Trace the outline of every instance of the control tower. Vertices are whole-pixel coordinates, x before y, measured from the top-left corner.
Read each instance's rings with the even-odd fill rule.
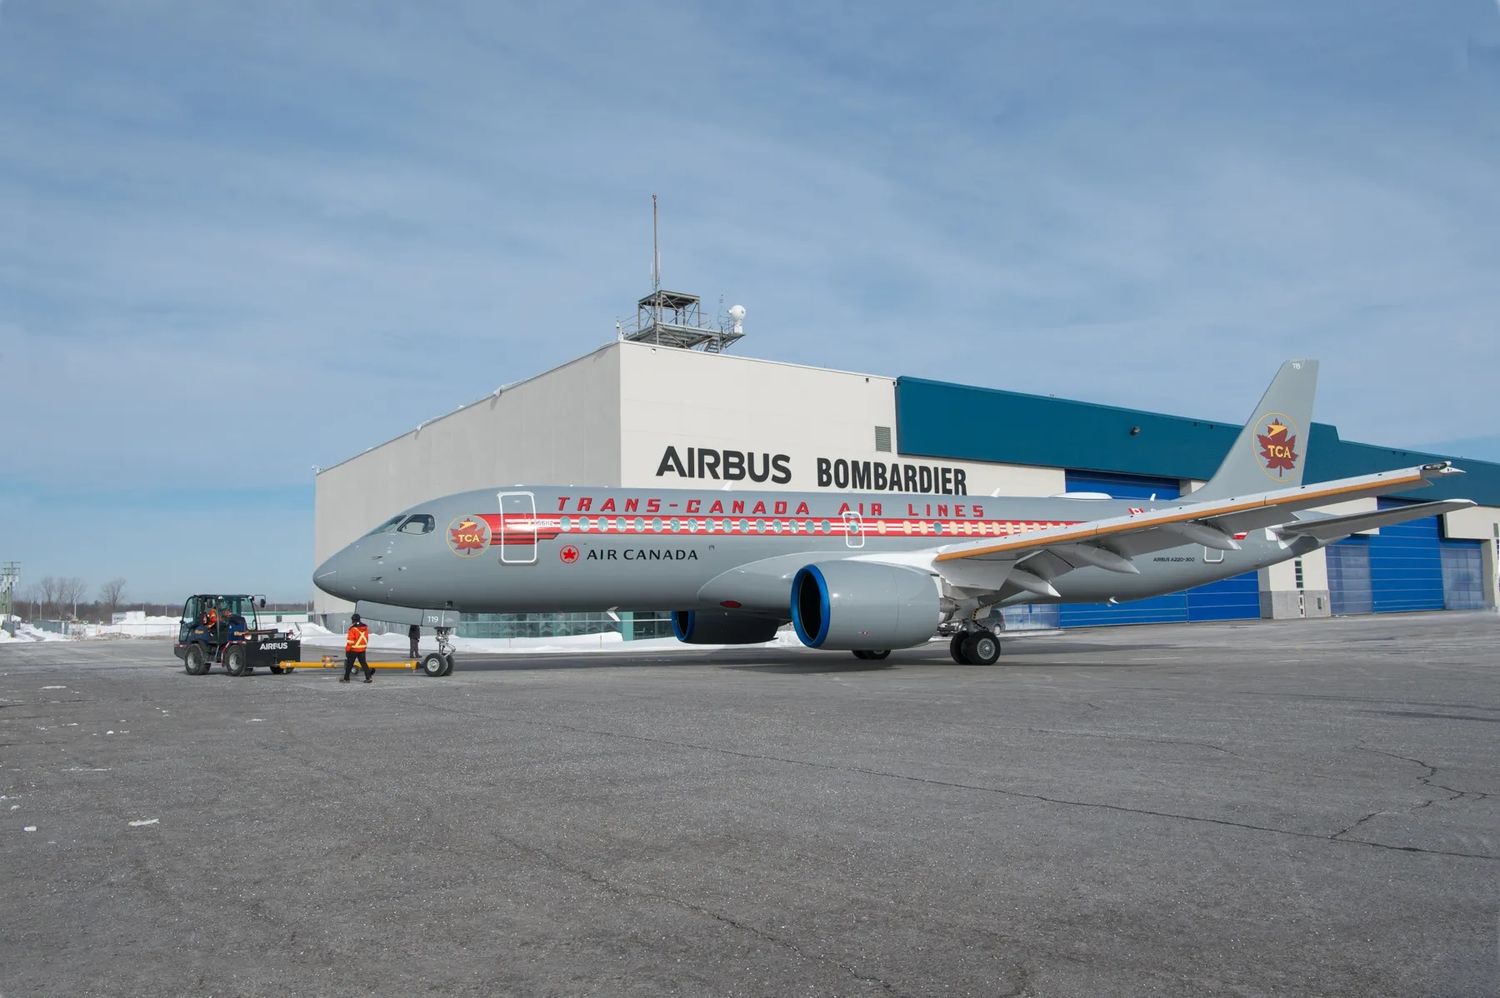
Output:
[[[742,322],[745,311],[743,306],[732,306],[725,318],[714,324],[704,321],[701,311],[701,300],[697,295],[657,289],[639,300],[634,324],[621,325],[620,334],[623,339],[688,349],[699,349],[711,353],[721,353],[744,335]]]

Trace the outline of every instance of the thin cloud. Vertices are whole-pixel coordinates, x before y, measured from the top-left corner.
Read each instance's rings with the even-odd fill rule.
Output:
[[[1282,3],[1172,8],[1102,3],[944,5],[917,19],[903,5],[703,7],[689,4],[578,14],[559,6],[105,4],[4,6],[0,31],[0,350],[9,400],[29,431],[9,475],[30,490],[195,486],[202,468],[183,457],[211,427],[239,434],[256,459],[219,469],[225,487],[311,486],[311,472],[451,408],[604,343],[646,286],[649,193],[662,194],[667,283],[749,306],[744,354],[954,380],[1237,420],[1282,358],[1306,353],[1324,360],[1319,414],[1351,438],[1401,445],[1454,438],[1488,421],[1489,374],[1500,362],[1491,262],[1500,254],[1500,196],[1493,184],[1498,139],[1474,125],[1476,86],[1456,65],[1476,24],[1449,10]]]

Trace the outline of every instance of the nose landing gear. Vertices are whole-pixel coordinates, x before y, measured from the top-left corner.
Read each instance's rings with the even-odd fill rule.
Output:
[[[424,656],[421,662],[422,673],[429,677],[444,677],[450,674],[454,667],[454,651],[450,640],[451,628],[439,627],[435,629],[439,651]]]

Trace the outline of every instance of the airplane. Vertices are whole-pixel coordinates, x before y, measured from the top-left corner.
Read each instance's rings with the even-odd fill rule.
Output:
[[[997,634],[981,620],[1009,603],[1121,602],[1173,592],[1292,559],[1361,531],[1472,506],[1471,500],[1453,499],[1345,515],[1316,512],[1313,507],[1418,489],[1462,471],[1444,462],[1303,485],[1318,364],[1312,359],[1285,362],[1211,480],[1187,496],[1166,500],[1114,499],[1094,493],[1039,497],[516,486],[464,492],[418,504],[378,525],[315,569],[314,584],[331,595],[352,601],[363,618],[437,626],[440,652],[421,663],[427,673],[442,676],[452,669],[451,631],[460,613],[671,610],[675,635],[686,644],[748,644],[768,641],[789,621],[803,645],[880,661],[892,650],[926,644],[943,623],[955,625],[949,652],[958,663],[992,665],[1001,653]]]

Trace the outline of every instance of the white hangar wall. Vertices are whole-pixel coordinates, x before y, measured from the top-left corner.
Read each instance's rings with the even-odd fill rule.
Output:
[[[864,462],[907,465],[941,470],[962,471],[967,494],[1051,495],[1065,490],[1062,469],[903,458],[895,434],[895,382],[892,378],[626,342],[620,344],[620,455],[622,486],[691,487],[726,483],[731,489],[782,489],[792,491],[855,491],[819,479],[819,460],[826,461],[829,475],[837,474],[836,462]],[[725,462],[741,459],[761,474],[776,457],[781,479],[725,481]],[[877,426],[886,429],[888,450],[877,450]]]

